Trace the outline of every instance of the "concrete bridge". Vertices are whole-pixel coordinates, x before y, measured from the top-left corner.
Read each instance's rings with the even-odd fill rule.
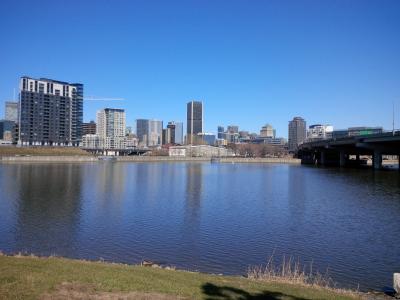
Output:
[[[396,131],[394,132],[387,132],[379,134],[359,136],[352,136],[340,138],[307,142],[300,145],[297,154],[303,164],[335,165],[343,167],[351,165],[360,165],[366,162],[359,157],[361,156],[367,156],[372,157],[373,166],[376,170],[382,168],[382,155],[397,155],[400,168],[400,131]],[[350,159],[351,155],[355,159]]]

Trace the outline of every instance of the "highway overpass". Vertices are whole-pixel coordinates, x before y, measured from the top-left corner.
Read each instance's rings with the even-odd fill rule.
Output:
[[[359,136],[352,136],[340,138],[314,141],[301,144],[296,155],[301,159],[303,164],[337,165],[343,167],[350,165],[360,165],[363,163],[359,156],[371,156],[373,161],[373,166],[376,170],[382,168],[382,155],[400,155],[400,131],[396,131],[392,132],[387,132],[379,134]],[[350,160],[350,156],[354,156],[355,160]]]

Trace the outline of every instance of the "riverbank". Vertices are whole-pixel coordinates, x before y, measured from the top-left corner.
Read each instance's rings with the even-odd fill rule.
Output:
[[[30,256],[10,256],[0,255],[0,299],[156,299],[160,300],[185,299],[288,299],[296,300],[317,299],[340,299],[338,300],[362,299],[359,294],[338,292],[326,289],[278,282],[266,282],[253,280],[241,277],[213,275],[168,269],[97,262],[92,262],[51,257],[47,258],[41,258]]]
[[[8,156],[0,156],[0,161],[4,163],[11,162],[53,162],[60,163],[64,162],[68,163],[77,162],[97,162],[99,161],[98,157],[92,156],[70,155],[20,155]],[[180,157],[158,156],[120,156],[115,158],[117,162],[210,162],[212,158],[202,157]],[[239,158],[233,157],[231,158],[222,158],[218,161],[221,163],[256,163],[260,164],[265,163],[272,163],[299,164],[302,162],[298,159],[288,158]]]
[[[92,155],[86,151],[76,147],[33,147],[35,146],[29,147],[3,146],[0,146],[0,157],[4,157],[27,156],[81,156],[88,157]]]

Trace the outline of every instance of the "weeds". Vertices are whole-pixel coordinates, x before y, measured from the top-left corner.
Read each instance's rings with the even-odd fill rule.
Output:
[[[300,263],[299,259],[294,259],[293,256],[288,257],[284,256],[280,262],[276,265],[273,253],[269,258],[265,266],[254,266],[248,268],[247,277],[251,279],[266,281],[274,281],[284,283],[315,287],[318,288],[328,289],[337,292],[354,294],[358,293],[358,291],[339,289],[333,279],[329,275],[328,269],[324,274],[313,270],[313,262],[311,262],[309,266]]]

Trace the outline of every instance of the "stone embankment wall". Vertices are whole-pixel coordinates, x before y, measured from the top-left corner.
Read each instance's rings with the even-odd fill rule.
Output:
[[[0,158],[0,162],[54,162],[58,163],[85,162],[95,162],[99,161],[97,157],[91,156],[4,156]],[[117,161],[122,162],[210,162],[211,158],[201,157],[179,157],[157,156],[123,156],[117,157]],[[271,163],[300,164],[301,160],[290,158],[221,158],[218,162],[225,163]]]
[[[221,158],[220,162],[223,163],[275,163],[294,164],[301,164],[301,160],[300,159],[288,158]]]

